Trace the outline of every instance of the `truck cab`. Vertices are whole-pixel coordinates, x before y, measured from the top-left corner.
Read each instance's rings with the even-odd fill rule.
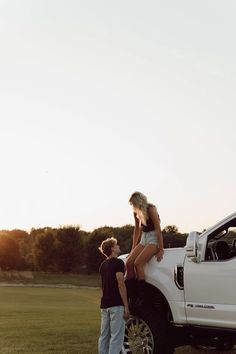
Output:
[[[145,265],[145,275],[147,287],[146,296],[146,303],[139,307],[134,305],[130,296],[131,317],[126,326],[127,327],[123,353],[136,352],[131,350],[134,339],[143,336],[138,332],[138,328],[145,328],[144,332],[150,334],[140,341],[143,351],[148,346],[148,353],[165,354],[172,354],[176,346],[189,344],[199,348],[207,348],[224,350],[232,347],[236,341],[236,283],[235,279],[236,269],[236,212],[201,233],[194,231],[189,233],[185,247],[179,248],[165,249],[164,256],[161,262],[157,262],[155,256]],[[131,328],[137,332],[136,337],[132,332]],[[126,255],[121,256],[125,263]],[[170,339],[163,340],[164,336]],[[133,337],[133,342],[129,337]]]
[[[197,325],[213,326],[221,328],[225,328],[236,329],[236,283],[235,279],[236,269],[236,216],[234,213],[200,235],[195,232],[189,234],[186,246],[186,255],[184,263],[184,290],[186,318],[187,323]]]

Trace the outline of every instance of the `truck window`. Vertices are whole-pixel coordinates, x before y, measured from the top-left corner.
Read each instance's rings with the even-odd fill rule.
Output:
[[[205,255],[205,261],[225,261],[236,257],[236,220],[234,220],[229,224],[225,225],[217,230],[213,233],[208,236],[208,240]]]

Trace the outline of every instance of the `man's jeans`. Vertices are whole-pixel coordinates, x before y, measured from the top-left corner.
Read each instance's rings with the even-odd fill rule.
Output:
[[[98,344],[99,354],[119,354],[122,348],[123,344],[125,328],[124,311],[124,306],[116,306],[108,308],[104,309],[101,309],[101,332]]]

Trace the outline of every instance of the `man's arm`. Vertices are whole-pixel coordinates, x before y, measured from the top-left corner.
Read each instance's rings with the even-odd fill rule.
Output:
[[[127,292],[124,280],[124,274],[121,272],[116,272],[116,276],[118,284],[119,292],[123,302],[124,306],[124,315],[125,319],[128,319],[129,317],[129,310],[127,296]]]

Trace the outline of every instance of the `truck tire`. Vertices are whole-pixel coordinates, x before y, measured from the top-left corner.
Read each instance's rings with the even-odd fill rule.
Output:
[[[154,312],[151,308],[140,307],[132,310],[132,315],[126,324],[126,328],[123,348],[121,353],[128,353],[139,354],[143,353],[150,354],[174,354],[174,349],[170,342],[168,333],[169,329],[169,325],[162,315],[158,315],[155,310]]]
[[[171,342],[170,338],[172,338],[170,320],[170,310],[167,302],[159,290],[149,283],[142,283],[141,289],[139,281],[133,280],[128,280],[126,284],[128,294],[129,306],[131,315],[132,315],[126,324],[125,338],[124,340],[123,353],[142,354],[140,353],[153,354],[174,354],[174,346]]]

